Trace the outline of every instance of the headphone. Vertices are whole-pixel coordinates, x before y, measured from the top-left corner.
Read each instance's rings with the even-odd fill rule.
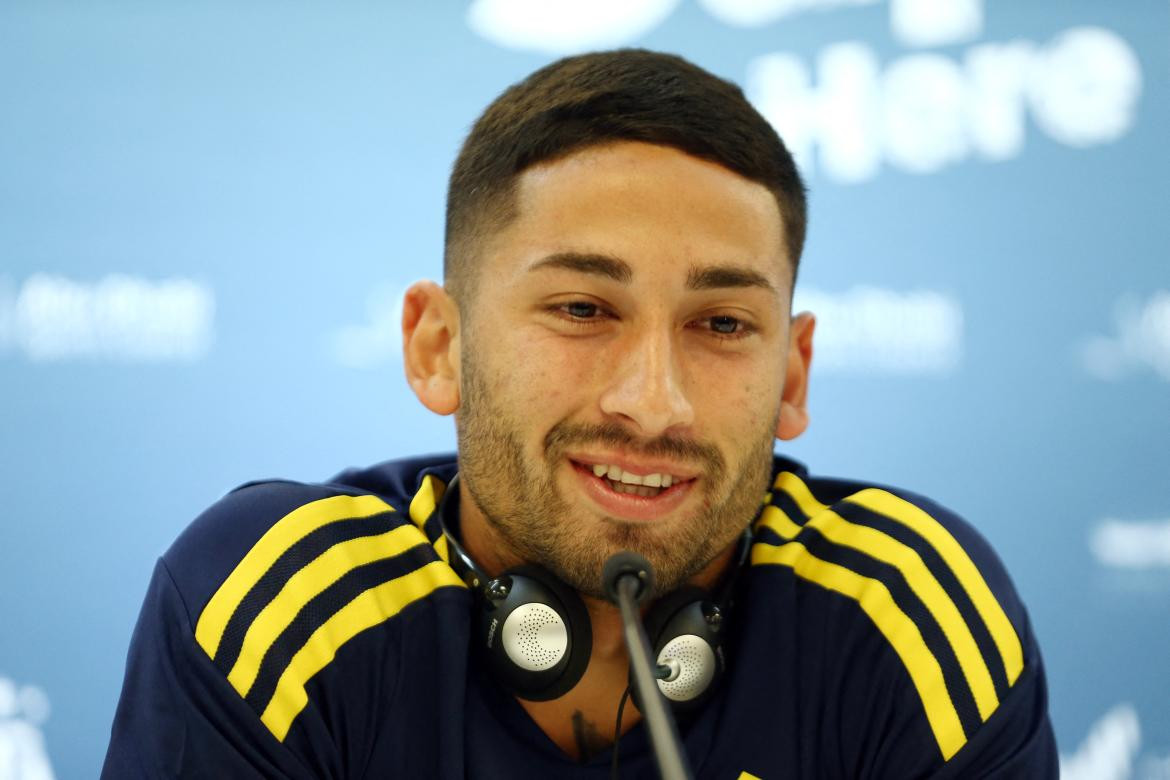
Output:
[[[452,529],[458,529],[458,475],[453,476],[437,507],[441,528],[450,548],[452,564],[476,598],[472,641],[483,651],[486,663],[495,679],[507,690],[523,700],[542,701],[558,698],[574,687],[586,671],[592,646],[592,628],[586,608],[578,593],[542,566],[527,564],[509,569],[495,577],[489,577],[464,549]],[[725,672],[726,662],[723,647],[736,576],[747,558],[751,540],[750,526],[741,537],[732,569],[713,592],[689,585],[659,598],[642,618],[660,673],[658,686],[677,713],[697,709],[710,695]]]

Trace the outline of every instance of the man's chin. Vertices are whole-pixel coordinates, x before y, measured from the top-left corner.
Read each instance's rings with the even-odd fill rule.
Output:
[[[676,549],[665,540],[660,539],[642,524],[616,522],[604,525],[602,531],[589,542],[589,549],[572,556],[558,555],[550,568],[557,576],[584,596],[600,600],[607,600],[602,583],[602,571],[606,562],[611,556],[624,551],[632,551],[642,556],[650,563],[654,573],[656,588],[659,592],[668,592],[677,589],[702,570],[706,559],[682,561],[678,558]]]

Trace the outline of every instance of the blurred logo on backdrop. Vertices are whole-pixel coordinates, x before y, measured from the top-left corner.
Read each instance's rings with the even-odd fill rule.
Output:
[[[407,284],[382,283],[374,286],[366,296],[363,309],[364,317],[361,321],[348,324],[335,329],[327,335],[326,350],[333,362],[344,367],[361,370],[379,368],[396,363],[401,359],[402,349],[401,321],[403,309],[403,298]]]
[[[156,281],[130,275],[112,274],[95,281],[82,281],[55,274],[37,273],[17,284],[0,276],[0,355],[14,354],[36,363],[89,360],[134,363],[191,362],[203,358],[211,348],[214,331],[215,298],[210,286],[182,277]]]
[[[1170,382],[1170,291],[1158,290],[1144,301],[1133,295],[1117,301],[1114,312],[1115,333],[1107,336],[1098,334],[1086,340],[1081,347],[1081,361],[1086,371],[1096,378],[1108,381],[1117,381],[1149,370],[1166,382]]]
[[[1106,517],[1095,522],[1088,530],[1086,539],[1088,551],[1096,563],[1097,588],[1108,594],[1118,603],[1145,603],[1154,610],[1164,603],[1166,595],[1170,590],[1170,519],[1129,519]]]
[[[1096,525],[1089,536],[1089,550],[1098,563],[1106,568],[1139,571],[1155,571],[1160,570],[1170,573],[1170,519],[1160,520],[1125,520],[1107,517]]]
[[[49,700],[40,688],[30,685],[17,686],[11,679],[0,676],[0,780],[52,780],[54,776],[46,750],[41,727],[48,718],[50,709]]]
[[[1141,729],[1138,714],[1132,705],[1125,703],[1114,707],[1092,725],[1084,741],[1070,754],[1062,754],[1060,762],[1060,780],[1170,780],[1170,757],[1141,752]]]
[[[1119,382],[1136,377],[1152,376],[1170,383],[1170,291],[1158,290],[1144,300],[1136,296],[1127,296],[1117,301],[1114,310],[1114,333],[1106,335],[1097,334],[1083,341],[1079,347],[1082,367],[1091,376],[1104,381]],[[1090,531],[1087,544],[1091,555],[1103,569],[1115,575],[1114,584],[1149,592],[1163,592],[1170,582],[1170,519],[1126,519],[1111,517],[1099,520]]]
[[[1057,31],[1045,42],[1021,38],[981,42],[985,12],[983,0],[887,0],[887,25],[892,39],[909,49],[965,45],[959,53],[915,51],[881,62],[875,47],[860,41],[843,41],[823,47],[810,61],[789,52],[766,52],[749,61],[743,81],[749,98],[776,128],[805,172],[847,184],[876,178],[884,165],[913,174],[929,174],[970,159],[1001,162],[1023,154],[1029,119],[1045,136],[1067,147],[1084,148],[1116,141],[1132,129],[1142,88],[1141,65],[1132,47],[1118,34],[1101,26],[1080,26]],[[558,55],[633,43],[663,24],[680,4],[679,0],[474,0],[466,11],[468,27],[484,38],[503,47]],[[846,12],[856,7],[882,5],[876,0],[698,0],[709,15],[729,26],[756,29],[805,12]]]
[[[817,315],[816,347],[813,372],[830,374],[848,374],[853,373],[944,377],[953,374],[961,365],[964,324],[963,311],[957,297],[940,291],[925,289],[902,291],[873,286],[857,286],[842,292],[830,292],[814,288],[796,289],[792,312],[808,310]]]

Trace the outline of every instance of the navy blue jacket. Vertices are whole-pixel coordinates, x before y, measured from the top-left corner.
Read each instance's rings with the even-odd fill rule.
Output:
[[[262,482],[236,489],[197,519],[158,561],[133,638],[103,778],[607,778],[610,752],[580,764],[563,754],[482,669],[469,642],[471,595],[452,568],[434,508],[456,468],[453,456],[396,461],[344,473],[327,483]],[[1058,768],[1040,654],[1025,611],[1000,562],[984,540],[960,518],[917,494],[853,482],[812,478],[794,461],[776,458],[774,486],[756,524],[749,564],[738,578],[735,608],[729,618],[728,672],[709,704],[679,724],[691,765],[700,778],[1057,778]],[[645,730],[639,723],[618,744],[622,777],[657,777]]]

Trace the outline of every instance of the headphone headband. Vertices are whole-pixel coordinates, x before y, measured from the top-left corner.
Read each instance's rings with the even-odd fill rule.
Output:
[[[485,651],[486,661],[496,679],[514,694],[529,701],[555,699],[572,689],[584,674],[592,647],[592,632],[587,610],[578,593],[543,567],[534,564],[515,567],[493,577],[483,570],[465,549],[459,539],[459,474],[453,475],[436,508],[441,530],[447,541],[452,566],[471,589],[476,599],[477,646]],[[672,668],[672,677],[658,680],[660,688],[676,709],[692,709],[705,700],[726,667],[722,647],[738,574],[748,558],[752,537],[750,525],[739,538],[731,567],[710,592],[688,585],[668,594],[661,594],[644,617],[648,635],[660,666]]]
[[[451,566],[470,588],[478,592],[491,580],[484,571],[479,567],[462,546],[457,532],[459,528],[459,474],[455,473],[447,484],[436,510],[441,531],[446,538],[449,550],[452,554]],[[448,523],[449,514],[454,523]]]

